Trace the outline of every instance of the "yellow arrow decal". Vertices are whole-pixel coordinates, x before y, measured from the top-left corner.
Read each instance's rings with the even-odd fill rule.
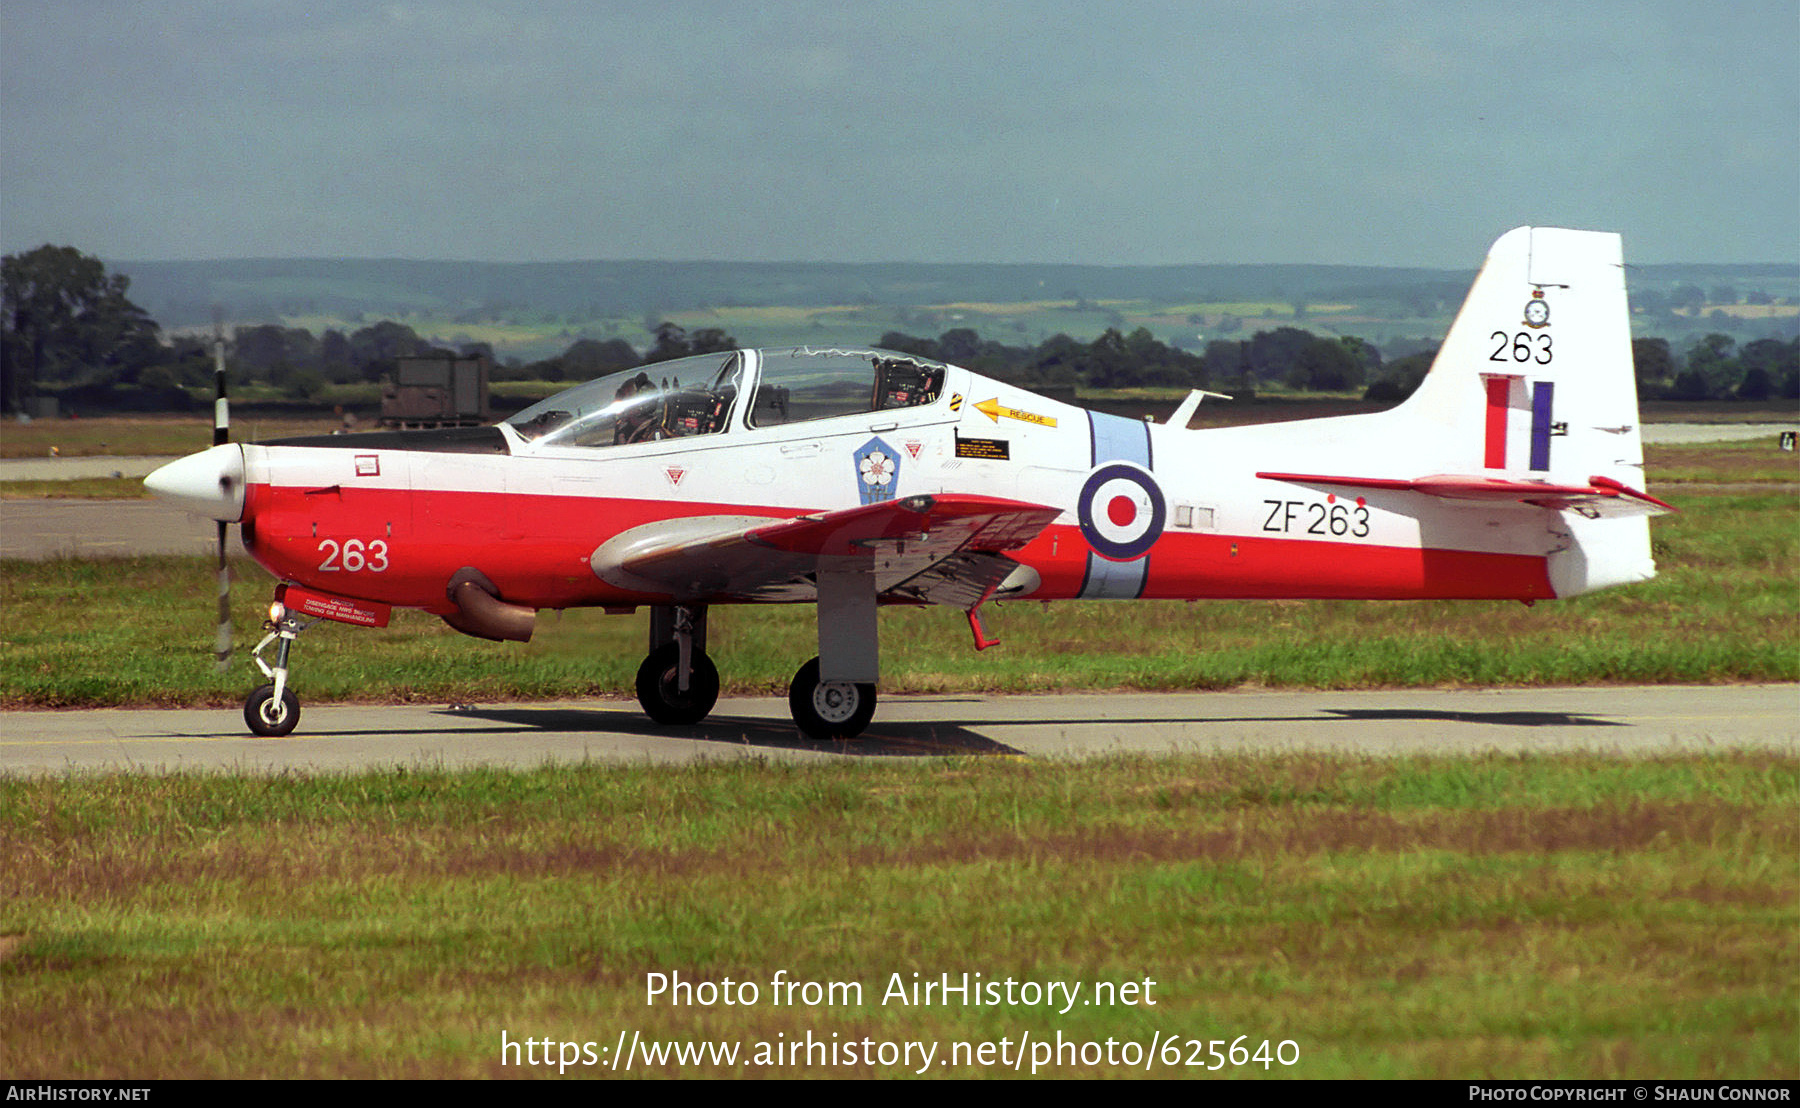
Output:
[[[999,403],[997,398],[992,398],[974,405],[977,409],[996,423],[1003,417],[1019,421],[1053,428],[1057,426],[1057,420],[1053,417],[1044,416],[1003,406]]]

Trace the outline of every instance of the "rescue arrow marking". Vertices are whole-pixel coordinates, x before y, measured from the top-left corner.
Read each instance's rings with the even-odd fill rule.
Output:
[[[996,397],[976,404],[975,407],[997,424],[1002,416],[1019,421],[1053,428],[1057,426],[1057,418],[1042,416],[1037,414],[1002,406]]]

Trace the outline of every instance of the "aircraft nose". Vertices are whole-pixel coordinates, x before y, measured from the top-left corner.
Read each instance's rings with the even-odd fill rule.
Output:
[[[152,494],[188,512],[226,522],[237,522],[243,514],[245,469],[242,447],[230,442],[163,465],[145,478],[145,486]]]

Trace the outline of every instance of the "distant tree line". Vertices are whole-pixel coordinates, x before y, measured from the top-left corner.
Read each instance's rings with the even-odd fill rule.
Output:
[[[981,339],[972,329],[951,330],[933,341],[890,331],[879,339],[878,346],[944,360],[1027,387],[1074,385],[1098,388],[1145,386],[1211,387],[1249,394],[1276,383],[1300,391],[1361,391],[1367,400],[1392,403],[1409,396],[1430,369],[1438,348],[1429,346],[1385,363],[1379,349],[1355,336],[1322,336],[1284,325],[1242,341],[1214,340],[1198,355],[1162,344],[1142,327],[1125,336],[1113,328],[1089,344],[1059,334],[1035,347],[1012,347]],[[1757,339],[1739,347],[1729,335],[1714,333],[1694,342],[1679,357],[1664,338],[1632,340],[1634,370],[1641,398],[1698,401],[1800,399],[1800,339]]]
[[[158,325],[127,297],[129,278],[108,274],[101,262],[72,248],[46,245],[28,253],[6,256],[0,263],[0,410],[19,412],[41,385],[135,385],[143,372],[182,361],[188,352],[160,342]]]
[[[347,334],[333,329],[316,338],[306,329],[264,325],[234,327],[229,348],[234,379],[276,386],[295,398],[315,397],[327,383],[380,382],[392,378],[401,357],[486,357],[493,365],[490,380],[581,381],[626,369],[701,353],[736,349],[736,340],[722,329],[698,329],[690,334],[674,323],[664,322],[655,328],[652,345],[642,353],[623,340],[580,339],[556,357],[529,363],[499,362],[489,342],[468,342],[453,348],[436,345],[404,324],[383,320]],[[181,385],[211,384],[209,376],[204,381],[182,380]]]
[[[194,335],[163,336],[157,323],[128,298],[129,278],[107,272],[102,262],[70,247],[45,246],[0,260],[0,409],[9,414],[24,411],[32,397],[47,393],[84,408],[178,410],[191,407],[214,387],[212,339]],[[466,343],[453,350],[430,342],[405,324],[384,320],[347,332],[329,328],[320,336],[304,328],[267,324],[235,326],[225,338],[233,382],[275,387],[292,399],[316,399],[328,383],[381,382],[394,374],[398,359],[408,357],[495,357],[490,343]],[[496,379],[581,380],[622,369],[712,351],[734,349],[737,341],[721,329],[699,329],[691,333],[666,321],[655,328],[653,345],[642,353],[621,340],[579,340],[558,357],[524,365],[495,365]]]
[[[578,339],[560,355],[534,362],[496,367],[494,379],[580,381],[639,366],[700,354],[729,351],[738,347],[738,341],[722,329],[704,327],[690,333],[675,323],[664,321],[653,327],[653,344],[642,353],[623,339]]]
[[[4,258],[0,326],[0,408],[16,413],[35,392],[50,392],[87,407],[166,409],[189,407],[213,385],[210,340],[194,336],[161,337],[159,326],[127,298],[129,280],[73,248],[49,246]],[[1429,369],[1435,350],[1426,347],[1386,362],[1375,346],[1355,336],[1319,336],[1298,327],[1278,326],[1243,339],[1218,338],[1197,353],[1161,342],[1146,328],[1110,328],[1088,343],[1061,333],[1033,346],[1012,346],[983,338],[970,327],[947,330],[934,339],[887,331],[874,345],[953,363],[1028,388],[1211,387],[1242,395],[1275,386],[1311,391],[1359,391],[1370,400],[1395,402],[1410,394]],[[579,339],[554,358],[499,364],[489,343],[465,343],[454,350],[436,345],[402,323],[382,320],[346,333],[264,324],[233,327],[228,355],[235,381],[271,386],[296,399],[314,399],[330,384],[387,380],[403,356],[484,356],[495,362],[493,380],[577,381],[684,356],[733,349],[738,342],[721,328],[686,329],[666,320],[654,326],[650,348],[641,351],[622,339]],[[1633,340],[1632,349],[1640,396],[1689,400],[1800,398],[1800,339],[1757,339],[1739,347],[1730,336],[1714,332],[1678,354],[1661,338]]]
[[[1664,338],[1633,339],[1634,366],[1641,397],[1693,401],[1734,399],[1755,401],[1800,398],[1800,340],[1758,339],[1738,346],[1732,337],[1714,332],[1694,342],[1679,359]]]
[[[1017,347],[982,339],[971,328],[950,329],[935,340],[888,331],[876,345],[942,360],[1027,387],[1083,386],[1091,388],[1166,387],[1233,387],[1245,391],[1276,384],[1298,389],[1332,391],[1357,390],[1380,374],[1382,355],[1371,345],[1355,337],[1320,337],[1299,328],[1284,326],[1241,340],[1214,339],[1201,354],[1165,344],[1142,326],[1127,334],[1114,327],[1085,343],[1060,333],[1035,346]]]

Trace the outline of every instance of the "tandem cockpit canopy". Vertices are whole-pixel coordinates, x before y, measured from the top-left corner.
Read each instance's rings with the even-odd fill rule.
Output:
[[[532,405],[506,422],[526,442],[537,445],[601,447],[723,432],[732,424],[740,395],[747,386],[755,389],[742,423],[754,429],[934,403],[942,396],[946,366],[926,359],[879,350],[799,347],[767,350],[714,353],[638,367],[587,382]]]

